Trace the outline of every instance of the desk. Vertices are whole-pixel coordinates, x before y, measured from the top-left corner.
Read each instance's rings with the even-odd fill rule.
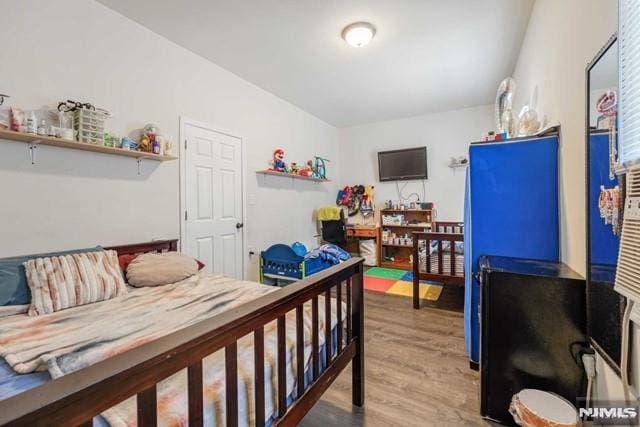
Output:
[[[357,241],[361,239],[371,239],[375,240],[376,256],[376,265],[380,266],[380,252],[379,248],[380,236],[380,228],[377,226],[351,225],[347,225],[346,229],[347,243],[348,250],[351,252],[359,252],[359,248],[353,251],[351,251],[350,243]]]

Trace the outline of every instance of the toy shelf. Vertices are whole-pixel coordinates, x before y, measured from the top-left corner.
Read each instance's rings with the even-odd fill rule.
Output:
[[[411,248],[414,246],[410,245],[399,244],[385,243],[384,242],[380,244],[385,247],[390,247],[407,248]]]
[[[85,151],[97,152],[107,154],[124,156],[139,159],[147,159],[157,161],[167,161],[176,160],[178,157],[170,156],[165,156],[151,153],[125,150],[125,149],[81,142],[46,136],[17,132],[9,130],[0,129],[0,139],[26,143],[31,146],[42,145],[73,149]]]
[[[382,209],[380,212],[380,224],[381,230],[387,230],[398,235],[409,235],[414,232],[418,232],[433,229],[432,219],[433,213],[432,209]],[[386,243],[380,242],[378,249],[381,261],[381,267],[405,270],[413,270],[413,265],[408,260],[412,257],[413,245]],[[407,223],[401,224],[384,224],[384,218],[388,216],[403,215]],[[391,257],[403,260],[400,262],[395,262],[390,260]]]
[[[383,224],[385,225],[381,225],[381,227],[386,228],[400,228],[421,229],[429,229],[433,226],[430,224],[419,225],[417,224]]]
[[[255,172],[258,174],[278,176],[311,181],[320,182],[330,182],[330,179],[323,179],[312,177],[293,174],[281,172],[270,170],[260,170]]]

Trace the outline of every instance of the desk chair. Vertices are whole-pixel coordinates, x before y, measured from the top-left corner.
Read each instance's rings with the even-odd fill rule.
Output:
[[[340,220],[328,220],[320,221],[321,225],[321,232],[322,240],[326,242],[331,243],[342,246],[346,243],[346,225],[343,211],[341,209],[340,214]]]

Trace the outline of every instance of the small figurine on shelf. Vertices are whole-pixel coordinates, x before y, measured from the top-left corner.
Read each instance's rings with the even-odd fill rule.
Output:
[[[307,160],[306,166],[305,168],[300,170],[298,174],[301,176],[309,177],[313,177],[314,175],[313,163],[310,159],[308,162]]]
[[[286,164],[284,161],[284,150],[280,149],[276,149],[273,154],[273,157],[272,170],[280,172],[286,173],[288,172]]]
[[[314,156],[314,174],[316,178],[325,180],[327,179],[326,174],[326,164],[329,160],[323,158],[318,156]]]
[[[298,175],[300,171],[300,170],[296,162],[292,162],[290,165],[290,173],[293,174]]]

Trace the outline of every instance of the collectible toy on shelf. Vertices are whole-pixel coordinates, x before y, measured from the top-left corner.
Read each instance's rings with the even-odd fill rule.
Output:
[[[288,172],[286,164],[284,161],[284,150],[280,149],[276,149],[273,154],[272,169],[272,170],[280,172],[286,173]]]
[[[322,158],[318,156],[314,156],[314,176],[319,179],[327,179],[326,174],[326,163],[330,160]]]
[[[300,171],[300,170],[296,162],[292,162],[290,165],[290,173],[293,174],[298,175]]]
[[[310,159],[308,162],[307,160],[306,166],[305,168],[300,170],[298,174],[301,176],[309,177],[313,177],[314,175],[313,163]]]

